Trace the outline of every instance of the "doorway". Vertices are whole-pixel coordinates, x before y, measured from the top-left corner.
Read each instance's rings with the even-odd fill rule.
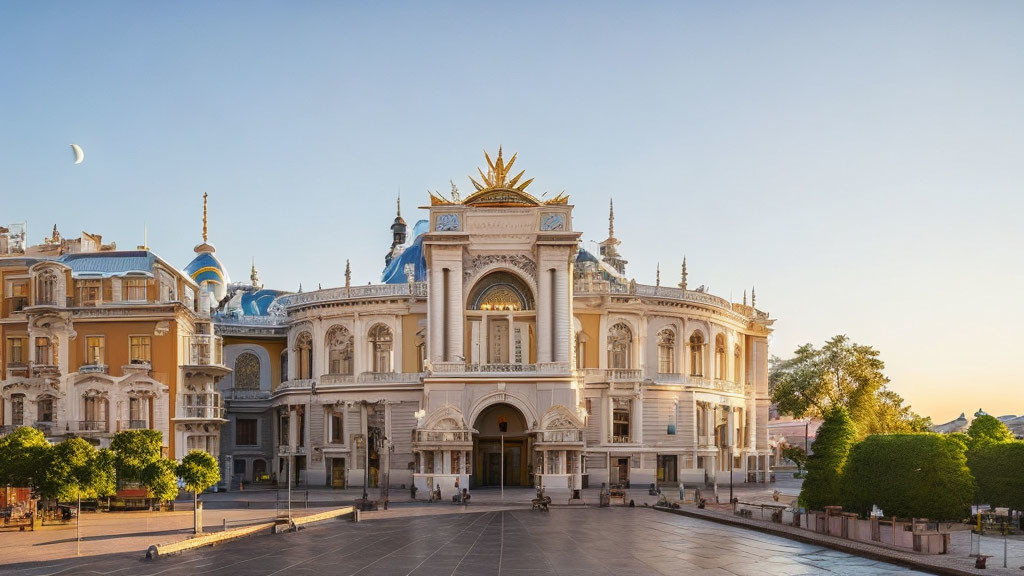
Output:
[[[612,475],[610,479],[610,484],[620,484],[628,487],[629,485],[630,458],[613,458],[611,471]]]
[[[658,455],[658,459],[657,480],[659,484],[664,484],[673,485],[678,483],[678,478],[677,455]]]
[[[345,458],[335,458],[331,460],[331,488],[346,488],[346,481]]]
[[[511,405],[503,404],[496,404],[484,410],[473,424],[477,432],[474,436],[474,457],[472,463],[471,487],[500,486],[529,486],[531,482],[531,469],[529,459],[532,449],[532,439],[527,435],[525,420],[520,411]]]

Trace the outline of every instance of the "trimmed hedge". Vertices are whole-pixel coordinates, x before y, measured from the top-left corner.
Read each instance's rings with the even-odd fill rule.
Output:
[[[845,510],[868,516],[873,504],[878,505],[886,515],[922,518],[944,521],[958,520],[968,517],[974,493],[974,479],[967,466],[966,447],[957,437],[930,434],[898,434],[869,436],[854,446],[850,452],[842,478],[840,502]]]
[[[820,510],[829,505],[835,505],[839,500],[840,482],[849,451],[857,439],[857,429],[846,408],[834,408],[826,417],[812,446],[812,453],[807,459],[805,467],[805,479],[802,486],[800,497],[801,504],[809,509]]]
[[[1015,510],[1024,510],[1024,441],[1010,441],[1006,442],[981,442],[968,451],[967,463],[977,483],[978,491],[978,501],[998,507],[1008,507]]]

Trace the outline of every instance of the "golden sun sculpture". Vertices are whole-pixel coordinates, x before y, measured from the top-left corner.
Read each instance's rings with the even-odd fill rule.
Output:
[[[499,145],[499,151],[494,161],[485,149],[484,153],[488,168],[486,173],[478,167],[480,181],[470,176],[469,178],[475,188],[475,192],[464,199],[459,199],[453,195],[452,199],[445,198],[439,194],[430,191],[431,205],[459,204],[486,207],[519,206],[536,206],[556,204],[567,204],[568,196],[563,193],[543,202],[526,191],[526,188],[533,182],[533,178],[520,182],[526,170],[521,171],[509,178],[517,157],[517,153],[506,163],[503,157],[503,150]]]

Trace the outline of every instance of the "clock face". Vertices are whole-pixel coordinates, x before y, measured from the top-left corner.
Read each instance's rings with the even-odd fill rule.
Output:
[[[543,231],[564,230],[565,218],[563,214],[557,213],[550,213],[542,216],[541,220],[540,229]]]
[[[457,214],[448,213],[446,214],[442,214],[437,217],[435,227],[435,231],[458,231],[460,227],[459,224],[459,218]]]

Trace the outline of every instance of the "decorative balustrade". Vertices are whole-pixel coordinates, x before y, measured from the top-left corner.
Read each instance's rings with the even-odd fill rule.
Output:
[[[337,301],[376,298],[413,297],[427,297],[428,292],[426,282],[418,282],[414,283],[369,285],[333,288],[283,296],[276,301],[285,308],[305,305]]]
[[[108,374],[108,366],[100,364],[88,364],[80,366],[78,370],[80,374]]]
[[[104,420],[81,420],[78,424],[78,430],[81,432],[104,432],[108,431],[108,423]]]
[[[312,379],[293,379],[281,383],[277,389],[278,390],[293,390],[307,388],[305,389],[310,389],[315,381]]]
[[[421,378],[421,373],[405,373],[389,372],[385,373],[369,372],[364,372],[358,376],[358,383],[418,383]]]
[[[472,436],[470,431],[466,430],[416,430],[416,442],[423,443],[463,443],[472,442]]]
[[[123,420],[121,423],[121,430],[138,430],[150,428],[146,420],[138,419],[131,419],[129,420]]]
[[[585,380],[593,382],[637,382],[643,379],[639,369],[608,369],[586,368],[584,371]]]
[[[698,376],[686,375],[674,373],[670,374],[660,373],[650,380],[652,384],[665,384],[678,385],[727,392],[741,393],[745,391],[743,384],[720,379],[715,379]]]
[[[31,372],[33,376],[60,376],[60,370],[58,366],[46,364],[33,364],[31,367]]]
[[[178,407],[179,418],[196,419],[202,419],[211,420],[224,418],[224,407],[216,405],[186,405]]]
[[[264,400],[270,398],[270,391],[255,389],[248,389],[230,388],[223,390],[222,394],[224,399],[229,400]]]
[[[191,335],[183,336],[183,348],[185,355],[185,360],[184,364],[194,366],[223,366],[223,340],[220,336],[204,334],[195,334]]]
[[[576,429],[563,429],[561,430],[545,430],[538,433],[537,441],[548,443],[583,443],[583,431]]]
[[[631,439],[629,435],[611,435],[611,442],[617,444],[621,443],[622,444],[626,444],[631,443]]]
[[[630,285],[590,280],[586,278],[580,278],[574,284],[574,294],[578,296],[611,295],[634,295],[640,297],[650,297],[668,299],[708,305],[738,314],[746,318],[767,318],[767,314],[749,306],[731,303],[727,299],[704,292],[682,289],[677,287],[634,284],[632,291]]]
[[[433,363],[431,371],[436,374],[470,374],[474,375],[491,374],[566,374],[571,371],[570,364],[566,362],[524,363],[447,363]]]
[[[6,367],[7,369],[8,378],[21,377],[28,377],[29,373],[29,367],[27,364],[16,362],[9,362]]]

